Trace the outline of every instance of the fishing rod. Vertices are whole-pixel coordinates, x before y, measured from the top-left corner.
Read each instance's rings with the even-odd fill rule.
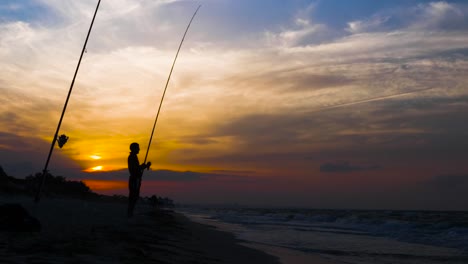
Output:
[[[180,43],[176,54],[169,74],[161,100],[159,106],[153,126],[150,138],[146,152],[145,158],[144,160],[144,164],[146,164],[147,159],[152,140],[156,125],[160,112],[161,108],[166,92],[176,61],[187,33],[193,20],[201,6],[200,4],[194,13],[185,31],[181,41]]]
[[[46,178],[48,165],[56,142],[57,140],[60,148],[65,144],[68,139],[65,135],[58,136],[61,125],[72,91],[75,81],[81,62],[83,56],[86,50],[86,46],[93,26],[97,12],[99,8],[101,0],[98,0],[98,2],[87,34],[85,42],[83,46],[79,60],[72,80],[66,100],[56,130],[55,134],[52,140],[51,146],[49,152],[44,168],[42,172],[42,178],[38,189],[36,193],[34,201],[38,203],[40,199],[40,195]]]

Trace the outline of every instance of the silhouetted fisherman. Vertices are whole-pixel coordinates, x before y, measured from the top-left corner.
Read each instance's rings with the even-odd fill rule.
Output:
[[[140,164],[137,155],[140,150],[139,143],[130,143],[130,149],[131,151],[128,157],[128,169],[130,174],[129,181],[129,197],[128,212],[128,217],[132,217],[133,215],[134,208],[139,197],[141,182],[142,178],[143,170],[147,168],[148,170],[151,165],[151,162],[147,162],[146,164]]]

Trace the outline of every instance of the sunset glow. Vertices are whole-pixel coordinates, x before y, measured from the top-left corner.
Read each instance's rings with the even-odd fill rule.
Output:
[[[127,182],[125,181],[118,181],[100,180],[84,179],[86,180],[82,180],[86,185],[90,187],[91,190],[96,191],[100,191],[116,189],[123,189],[127,187]]]
[[[435,1],[425,0],[299,1],[185,1],[121,0],[103,2],[95,21],[60,130],[70,138],[65,146],[55,148],[48,169],[52,174],[74,179],[84,179],[96,190],[123,192],[128,176],[127,161],[132,141],[140,144],[139,162],[152,161],[151,169],[143,172],[144,195],[156,192],[189,202],[205,201],[261,203],[277,206],[281,203],[317,207],[375,207],[402,208],[406,206],[446,209],[467,209],[468,192],[460,191],[468,188],[468,54],[468,3],[459,0]],[[0,164],[8,173],[22,177],[41,171],[64,104],[96,3],[92,0],[30,0],[18,1],[6,0],[0,7]],[[169,72],[184,30],[198,4],[203,5],[187,34],[171,77],[148,154],[147,150],[153,125]],[[427,203],[419,197],[438,197]]]

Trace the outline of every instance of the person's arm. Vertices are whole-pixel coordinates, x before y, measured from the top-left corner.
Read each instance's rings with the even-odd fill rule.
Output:
[[[140,168],[143,172],[144,169],[149,169],[151,165],[151,162],[147,162],[146,164],[142,163],[140,166]]]

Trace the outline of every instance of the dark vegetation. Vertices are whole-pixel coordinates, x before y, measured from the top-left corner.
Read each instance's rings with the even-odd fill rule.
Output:
[[[59,197],[82,198],[98,198],[99,194],[92,192],[88,186],[81,181],[68,181],[64,176],[54,176],[48,173],[45,179],[45,184],[41,194],[45,197]],[[33,196],[36,192],[42,179],[42,173],[37,173],[34,175],[30,175],[23,179],[18,179],[7,175],[4,171],[2,167],[0,167],[0,193],[7,194],[24,195]]]
[[[127,196],[119,195],[115,195],[111,196],[99,194],[94,192],[82,181],[71,181],[62,176],[54,176],[50,173],[46,175],[45,183],[41,193],[42,197],[57,198],[73,198],[90,200],[114,202],[120,202],[124,203],[128,202]],[[33,197],[38,189],[41,179],[42,173],[37,173],[34,175],[29,175],[24,179],[20,179],[7,175],[0,165],[0,195],[24,195]],[[174,203],[172,200],[166,197],[160,197],[153,195],[150,197],[143,197],[142,200],[154,207],[173,207]]]

